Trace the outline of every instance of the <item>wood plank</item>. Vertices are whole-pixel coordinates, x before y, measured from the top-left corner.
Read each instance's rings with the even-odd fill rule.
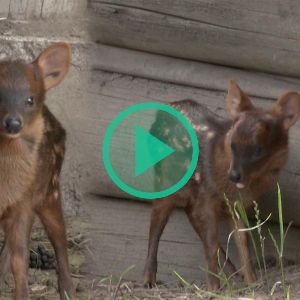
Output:
[[[227,67],[211,64],[180,59],[155,54],[98,44],[100,45],[88,47],[89,64],[95,69],[134,76],[182,85],[217,91],[226,91],[229,79],[234,79],[238,81],[243,88],[249,95],[264,98],[271,98],[275,99],[288,90],[298,90],[300,86],[300,80],[295,78],[289,78],[281,76],[258,72]]]
[[[300,40],[296,38],[289,38],[285,35],[280,36],[240,29],[231,28],[194,20],[188,20],[184,18],[139,8],[103,3],[98,3],[96,12],[95,25],[91,30],[92,37],[101,43],[171,56],[196,60],[223,65],[295,76],[300,75],[300,56],[299,52]],[[283,22],[279,23],[284,27]],[[293,24],[298,21],[298,17]]]
[[[216,26],[256,33],[261,33],[274,36],[300,39],[300,22],[298,22],[300,7],[296,1],[282,2],[278,0],[249,1],[245,0],[239,1],[238,5],[235,1],[225,0],[218,1],[200,0],[160,0],[156,1],[138,0],[90,0],[90,6],[95,9],[99,8],[101,4],[106,3],[117,5],[121,7],[128,7],[137,8],[171,16],[179,17],[188,20],[209,24]]]

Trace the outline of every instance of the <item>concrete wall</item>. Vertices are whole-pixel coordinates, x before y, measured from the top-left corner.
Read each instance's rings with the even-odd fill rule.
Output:
[[[72,16],[77,15],[83,12],[86,8],[87,4],[87,0],[0,0],[0,18],[7,18],[21,20],[32,18],[44,18],[56,16]]]

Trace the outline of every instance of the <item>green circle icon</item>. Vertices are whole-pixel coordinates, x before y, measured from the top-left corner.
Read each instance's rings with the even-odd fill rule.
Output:
[[[104,137],[102,149],[102,154],[105,167],[113,182],[124,191],[136,197],[147,199],[153,199],[165,197],[174,193],[184,186],[192,176],[197,165],[199,153],[199,149],[197,136],[189,120],[177,110],[171,106],[157,102],[146,102],[134,105],[124,110],[117,115],[109,125]]]

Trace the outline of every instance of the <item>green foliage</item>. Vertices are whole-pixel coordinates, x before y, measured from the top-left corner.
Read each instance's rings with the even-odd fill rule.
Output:
[[[279,241],[277,241],[274,235],[268,227],[267,230],[276,252],[281,272],[281,280],[274,283],[269,282],[269,278],[268,273],[265,254],[265,237],[262,229],[267,223],[271,217],[271,212],[266,219],[262,221],[260,211],[257,202],[253,200],[253,205],[255,220],[255,225],[252,226],[247,214],[241,197],[237,201],[233,203],[224,195],[224,200],[227,206],[229,214],[233,222],[235,229],[228,235],[226,250],[226,260],[228,259],[229,245],[232,235],[237,232],[248,232],[249,234],[256,261],[258,266],[260,277],[256,285],[249,286],[242,289],[236,287],[232,277],[227,277],[224,271],[226,261],[222,265],[220,258],[220,251],[218,251],[218,257],[219,273],[214,275],[220,280],[221,286],[220,291],[213,293],[205,291],[194,284],[192,285],[187,282],[178,272],[174,271],[175,275],[184,286],[195,292],[198,298],[202,299],[209,297],[215,297],[219,299],[232,299],[242,293],[246,293],[251,295],[251,299],[255,299],[256,290],[259,286],[260,290],[266,286],[268,295],[272,297],[279,286],[281,286],[283,290],[283,299],[287,300],[291,300],[291,287],[286,285],[283,262],[284,252],[284,245],[288,230],[291,225],[291,222],[285,230],[284,225],[283,216],[282,197],[279,185],[277,183],[277,201],[278,211],[279,233]],[[245,225],[245,228],[239,228],[238,224],[241,219]],[[204,272],[211,274],[209,270],[201,268]]]

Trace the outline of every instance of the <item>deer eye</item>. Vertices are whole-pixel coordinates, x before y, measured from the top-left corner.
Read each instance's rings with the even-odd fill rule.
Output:
[[[31,106],[33,106],[34,102],[34,98],[35,97],[31,96],[27,98],[26,101],[26,105]]]

